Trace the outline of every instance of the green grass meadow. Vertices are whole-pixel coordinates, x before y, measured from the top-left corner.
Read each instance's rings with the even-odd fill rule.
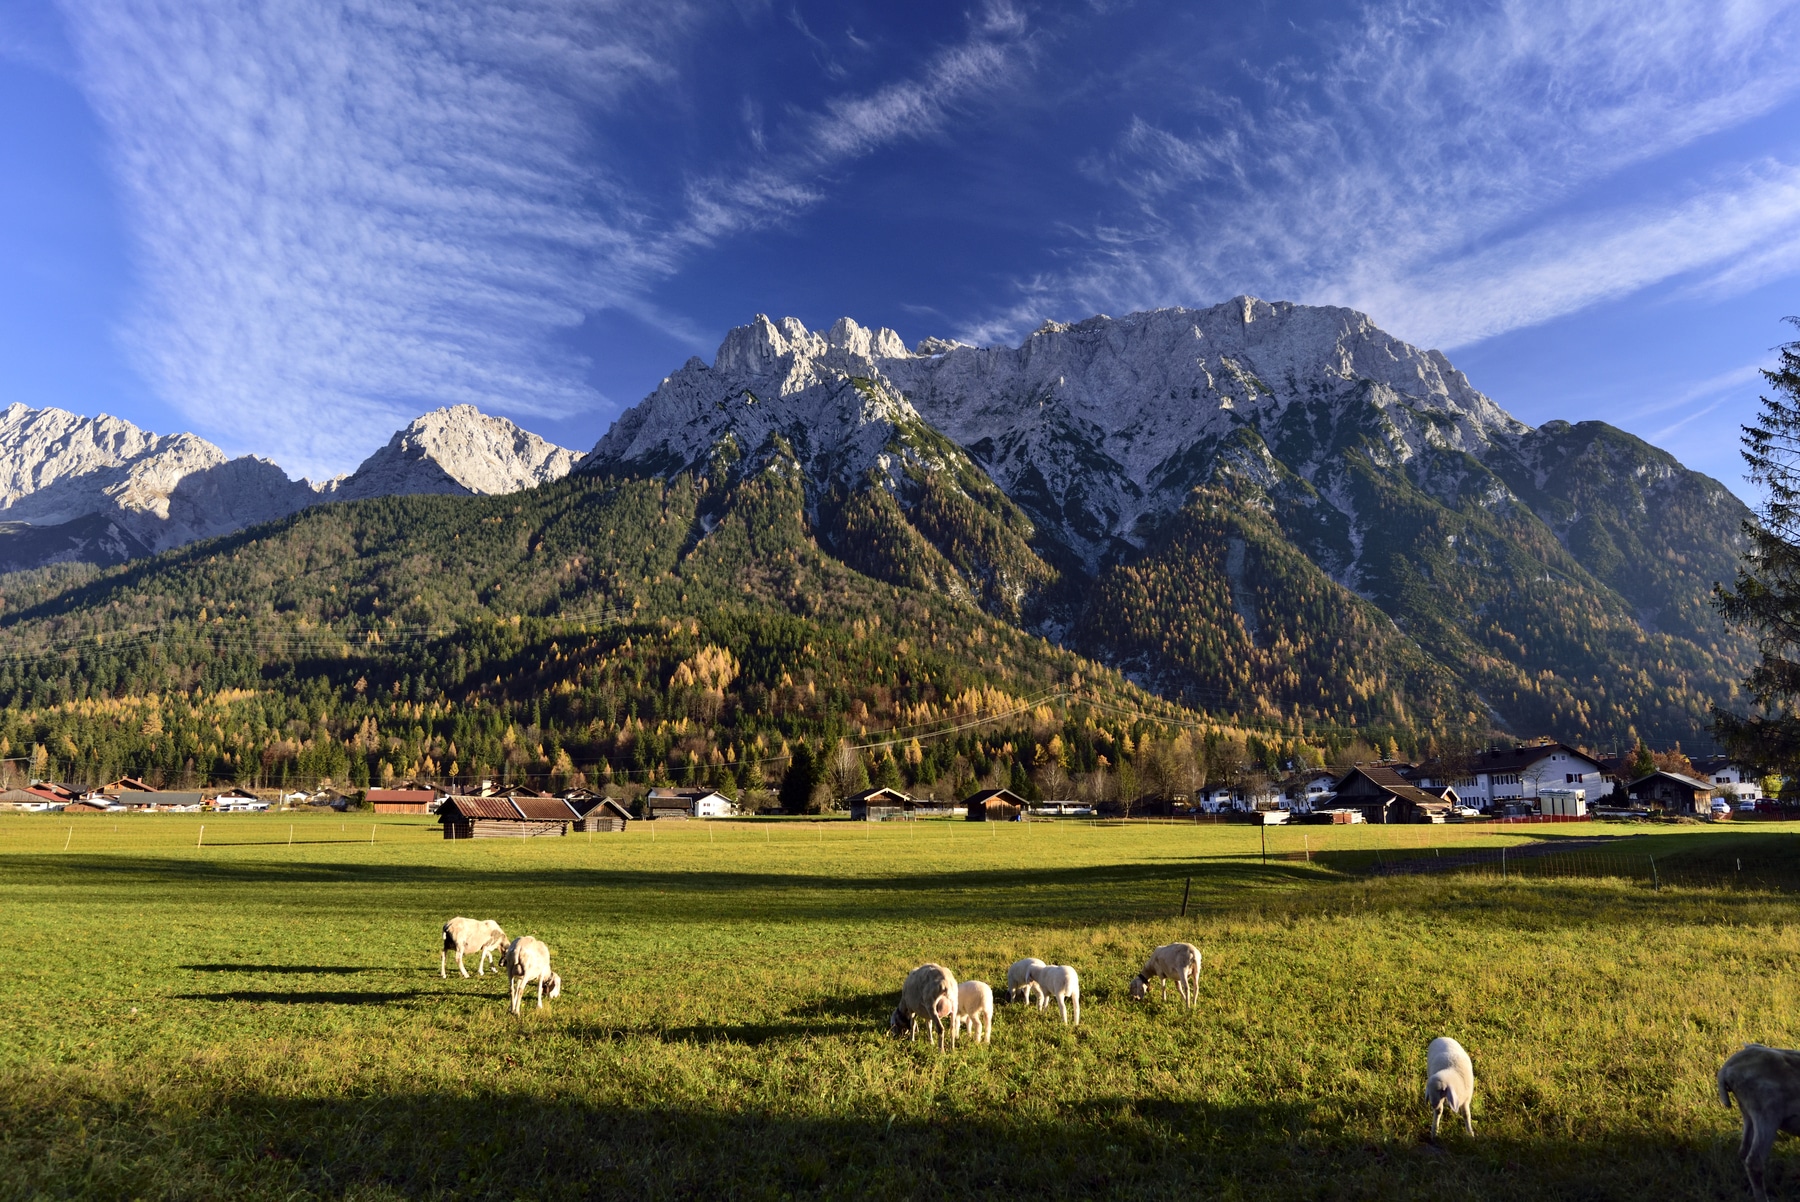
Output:
[[[430,819],[265,815],[0,816],[0,901],[11,936],[0,991],[0,1196],[206,1198],[971,1196],[1253,1198],[1748,1198],[1735,1154],[1739,1121],[1713,1094],[1717,1065],[1744,1042],[1800,1043],[1793,892],[1775,878],[1800,869],[1800,827],[1275,828],[1237,826],[810,822],[634,823],[629,834],[445,843]],[[1076,966],[1084,983],[1083,1025],[1001,1004],[991,1045],[942,1053],[885,1034],[903,974],[927,959],[996,984],[1026,954]],[[1607,833],[1632,836],[1620,863],[1657,859],[1659,888],[1631,873],[1365,875],[1369,861]],[[439,927],[460,913],[546,940],[565,983],[562,998],[511,1018],[502,977],[438,978]],[[1474,1140],[1457,1128],[1433,1144],[1421,1097],[1424,1045],[1441,1033],[1467,1045],[1477,1069]],[[1194,941],[1205,955],[1199,1008],[1128,999],[1128,981],[1153,944]],[[1800,1162],[1783,1140],[1770,1177],[1775,1196],[1800,1197]]]

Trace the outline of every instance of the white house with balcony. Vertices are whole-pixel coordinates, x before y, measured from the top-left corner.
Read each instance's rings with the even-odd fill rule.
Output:
[[[1484,808],[1513,801],[1535,802],[1543,791],[1583,789],[1590,804],[1611,791],[1603,765],[1594,757],[1559,742],[1545,741],[1483,752],[1471,758],[1466,770],[1454,777],[1425,765],[1412,774],[1419,787],[1453,787],[1462,804]]]

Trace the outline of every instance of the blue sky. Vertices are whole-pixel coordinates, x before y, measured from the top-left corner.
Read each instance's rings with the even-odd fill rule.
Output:
[[[348,469],[418,411],[465,400],[582,448],[690,353],[710,357],[724,331],[759,311],[823,326],[843,314],[919,337],[1014,342],[1045,319],[1255,296],[1357,306],[1400,337],[1446,350],[1476,384],[1524,420],[1604,418],[1646,437],[1743,492],[1735,441],[1800,295],[1800,4],[1738,2],[1313,4],[980,0],[957,4],[443,0],[0,0],[0,401],[115,413],[157,430],[188,429],[316,477]]]

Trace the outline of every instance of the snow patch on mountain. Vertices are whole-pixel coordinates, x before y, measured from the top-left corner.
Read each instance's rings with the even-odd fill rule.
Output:
[[[1208,309],[1173,308],[1066,324],[1048,321],[1018,347],[982,348],[928,338],[909,353],[896,333],[841,319],[822,335],[790,317],[777,322],[763,315],[727,334],[711,366],[694,357],[615,424],[584,462],[588,466],[631,464],[663,472],[703,469],[713,449],[729,439],[749,454],[776,433],[789,440],[815,478],[851,478],[874,466],[908,422],[921,421],[963,448],[1034,521],[1093,567],[1125,546],[1142,545],[1143,532],[1225,468],[1274,471],[1277,463],[1308,480],[1354,440],[1385,462],[1405,464],[1425,451],[1484,452],[1495,439],[1523,435],[1527,428],[1482,394],[1438,351],[1420,350],[1386,334],[1357,311],[1238,298]]]

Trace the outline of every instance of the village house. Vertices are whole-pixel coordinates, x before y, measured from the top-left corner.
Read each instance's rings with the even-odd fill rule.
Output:
[[[1301,813],[1308,813],[1317,808],[1328,806],[1335,794],[1337,774],[1322,769],[1316,771],[1301,773],[1289,778],[1283,788],[1283,801],[1287,809]]]
[[[1405,766],[1402,773],[1420,788],[1454,787],[1461,802],[1485,810],[1513,801],[1535,803],[1542,789],[1583,789],[1590,802],[1606,795],[1611,789],[1606,767],[1600,760],[1563,743],[1548,740],[1478,753],[1452,780],[1451,773],[1437,765]]]
[[[716,790],[706,789],[677,789],[660,787],[651,789],[645,800],[645,815],[653,819],[714,818],[730,816],[735,808],[732,800]]]
[[[1738,802],[1763,800],[1765,796],[1761,784],[1761,774],[1750,768],[1732,761],[1727,755],[1692,758],[1696,778],[1710,781],[1721,794],[1728,793]]]

